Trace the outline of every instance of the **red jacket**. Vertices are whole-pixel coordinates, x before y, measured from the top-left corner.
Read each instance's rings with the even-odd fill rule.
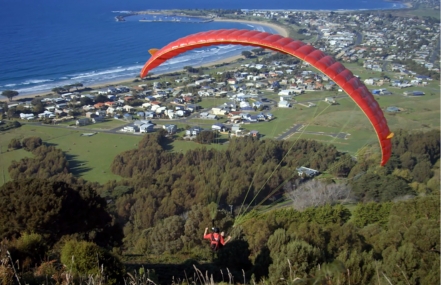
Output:
[[[209,233],[205,235],[204,234],[204,239],[209,239],[211,242],[211,244],[216,244],[219,240],[219,242],[221,245],[225,245],[224,237],[218,233]],[[213,239],[212,237],[213,235]]]

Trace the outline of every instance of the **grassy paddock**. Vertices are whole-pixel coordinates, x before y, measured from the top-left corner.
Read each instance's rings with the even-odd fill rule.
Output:
[[[138,136],[119,134],[99,133],[93,136],[87,137],[80,136],[84,132],[82,131],[64,128],[59,128],[25,125],[8,133],[2,133],[2,137],[0,144],[2,151],[0,155],[1,165],[0,181],[2,184],[10,179],[7,173],[7,168],[10,164],[12,160],[18,160],[26,156],[33,155],[22,150],[7,152],[5,151],[10,140],[14,137],[22,139],[26,137],[35,136],[41,137],[44,142],[55,146],[61,149],[65,152],[68,159],[71,172],[78,177],[81,177],[89,181],[94,181],[102,183],[112,179],[119,179],[120,177],[111,173],[110,166],[115,156],[122,152],[136,147],[142,136]]]

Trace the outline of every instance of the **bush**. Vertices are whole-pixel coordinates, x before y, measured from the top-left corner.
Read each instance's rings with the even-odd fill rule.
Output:
[[[122,281],[125,272],[123,265],[120,260],[109,252],[90,242],[73,240],[66,242],[61,251],[61,262],[65,265],[67,269],[73,273],[75,277],[89,276],[91,275],[98,279],[105,280],[104,284],[116,284]]]
[[[1,125],[0,126],[0,131],[5,131],[10,129],[17,128],[21,126],[20,122],[16,121],[10,121],[5,124]]]

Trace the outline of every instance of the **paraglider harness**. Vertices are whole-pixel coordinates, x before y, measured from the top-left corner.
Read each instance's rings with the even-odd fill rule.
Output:
[[[217,239],[214,235],[214,233],[211,233],[211,242],[210,246],[213,251],[217,251],[220,247],[220,235],[218,232],[218,236]]]

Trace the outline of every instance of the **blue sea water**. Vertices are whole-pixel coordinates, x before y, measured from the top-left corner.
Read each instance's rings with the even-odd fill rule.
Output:
[[[116,11],[134,11],[138,10],[184,8],[189,9],[260,9],[319,10],[345,10],[384,9],[403,8],[402,4],[375,0],[319,0],[311,1],[289,0],[246,0],[242,1],[232,0],[190,0],[186,1],[166,0],[156,1],[134,0],[15,0],[0,0],[0,92],[4,90],[16,90],[22,95],[45,92],[55,87],[80,82],[86,86],[100,83],[132,78],[138,75],[143,65],[149,59],[148,48],[160,48],[170,42],[184,36],[201,31],[230,28],[253,29],[270,32],[276,32],[264,26],[228,22],[190,23],[150,22],[140,22],[136,19],[123,22],[115,22]],[[176,70],[188,65],[194,66],[240,53],[244,47],[228,45],[205,48],[204,52],[197,50],[188,52],[165,63],[152,72],[157,73]]]

